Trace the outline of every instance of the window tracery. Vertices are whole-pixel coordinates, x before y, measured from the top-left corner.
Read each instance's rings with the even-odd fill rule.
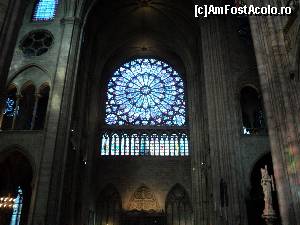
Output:
[[[108,98],[106,104],[106,123],[110,125],[126,125],[130,124],[135,125],[155,125],[180,126],[186,124],[185,115],[184,85],[182,80],[176,71],[166,63],[155,59],[136,59],[120,67],[114,74],[108,85]]]
[[[126,63],[117,69],[108,83],[107,96],[105,114],[105,128],[102,132],[102,142],[100,146],[100,154],[106,156],[189,156],[188,143],[186,112],[186,106],[183,81],[179,74],[170,66],[166,62],[151,58],[139,58]]]

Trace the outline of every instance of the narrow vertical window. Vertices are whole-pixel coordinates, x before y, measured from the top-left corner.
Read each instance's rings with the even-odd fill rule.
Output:
[[[258,132],[266,128],[264,118],[264,113],[263,109],[262,100],[258,93],[254,88],[247,86],[241,90],[240,95],[240,100],[242,116],[243,128],[243,134],[248,135],[260,133]]]
[[[10,225],[19,225],[20,223],[22,209],[23,201],[23,193],[21,188],[19,187],[18,186],[17,195],[17,196],[14,202],[12,215]]]
[[[14,129],[23,130],[30,130],[31,128],[32,121],[34,108],[35,102],[35,96],[36,90],[34,86],[35,85],[29,84],[28,85],[24,85],[24,86],[21,91],[21,94],[19,100],[19,114],[16,120],[16,124],[14,125]]]
[[[15,86],[11,86],[9,89],[8,87],[7,96],[5,107],[3,111],[1,126],[1,129],[6,130],[12,129],[12,126],[14,118],[18,115],[19,111],[19,107],[17,105],[17,89]]]
[[[36,107],[35,118],[35,122],[33,125],[33,129],[36,130],[40,130],[44,128],[45,120],[46,118],[47,108],[49,97],[50,87],[47,85],[40,87],[38,95],[36,97],[36,103],[37,103]]]

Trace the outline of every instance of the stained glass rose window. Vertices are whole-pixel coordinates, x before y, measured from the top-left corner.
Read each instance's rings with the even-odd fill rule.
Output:
[[[174,126],[181,126],[186,124],[186,108],[184,94],[184,84],[178,73],[169,65],[161,61],[154,59],[136,59],[121,66],[113,75],[108,85],[106,108],[106,116],[105,120],[108,125],[151,125]]]

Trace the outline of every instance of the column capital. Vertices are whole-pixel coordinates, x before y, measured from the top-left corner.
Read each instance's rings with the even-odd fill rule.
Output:
[[[35,93],[34,96],[34,97],[38,99],[42,97],[43,96],[39,93]]]

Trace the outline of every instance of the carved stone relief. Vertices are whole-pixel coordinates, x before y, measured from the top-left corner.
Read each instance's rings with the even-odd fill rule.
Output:
[[[130,211],[136,210],[141,211],[161,211],[159,204],[154,194],[149,188],[144,185],[143,185],[137,189],[132,196],[129,203],[129,207],[128,207]]]

